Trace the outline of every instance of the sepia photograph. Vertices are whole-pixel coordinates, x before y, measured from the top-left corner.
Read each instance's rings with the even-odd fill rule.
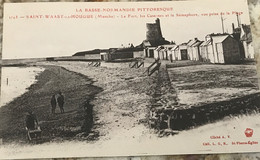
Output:
[[[147,2],[136,2],[42,3],[4,3],[1,71],[0,132],[0,159],[78,157],[166,155],[256,152],[260,151],[259,137],[260,127],[260,119],[259,114],[260,96],[256,66],[256,59],[249,17],[247,0],[212,0],[206,1],[199,0],[195,1]]]

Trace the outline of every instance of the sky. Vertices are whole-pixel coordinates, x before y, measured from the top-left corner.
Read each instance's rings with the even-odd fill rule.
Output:
[[[98,48],[103,49],[115,47],[119,47],[123,44],[133,43],[135,45],[139,45],[146,37],[146,23],[154,23],[158,15],[164,15],[160,18],[162,34],[165,39],[170,41],[174,41],[178,44],[185,42],[196,37],[203,41],[207,34],[214,33],[221,33],[222,31],[220,12],[226,13],[223,15],[225,32],[231,33],[233,22],[237,28],[237,15],[233,12],[243,12],[239,17],[242,24],[249,24],[248,6],[246,0],[196,0],[194,1],[150,2],[109,2],[73,3],[69,2],[61,3],[9,3],[4,5],[3,48],[3,59],[33,58],[59,56],[68,56],[80,51],[84,51]],[[74,15],[86,15],[94,17],[92,18],[53,18],[49,19],[43,18],[39,18],[40,16],[45,17],[45,15],[63,15],[63,17]],[[140,8],[164,8],[170,11],[137,11]],[[110,11],[115,8],[122,8],[133,9],[136,11],[120,12]],[[198,16],[176,16],[176,14],[190,14],[198,14]],[[99,15],[106,16],[114,16],[114,18],[94,18]],[[89,10],[99,8],[102,12],[90,12]],[[202,16],[203,13],[214,14],[218,13],[218,15],[208,16]],[[145,15],[144,19],[139,15]],[[228,11],[230,15],[226,14]]]

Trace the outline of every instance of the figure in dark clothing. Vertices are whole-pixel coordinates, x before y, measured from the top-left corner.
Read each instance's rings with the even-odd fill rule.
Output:
[[[64,113],[64,107],[63,109],[64,103],[64,97],[61,92],[59,92],[57,97],[57,101],[60,108],[61,113]]]
[[[26,116],[26,124],[27,136],[28,140],[37,139],[41,138],[41,132],[42,132],[38,123],[38,121],[35,115],[32,111],[29,111],[27,115]]]
[[[57,104],[56,99],[54,94],[51,99],[51,103],[52,111],[51,109],[52,114],[55,114],[56,104]]]
[[[36,129],[38,125],[38,121],[35,115],[35,114],[34,115],[32,111],[31,112],[30,110],[26,116],[26,126],[28,130],[35,130]]]

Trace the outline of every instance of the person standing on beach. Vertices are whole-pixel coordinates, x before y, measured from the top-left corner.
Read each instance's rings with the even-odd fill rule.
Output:
[[[57,96],[57,101],[60,108],[61,113],[64,113],[64,107],[63,109],[64,103],[64,97],[60,91]]]
[[[52,109],[51,110],[52,114],[55,114],[55,111],[57,103],[56,100],[55,95],[53,95],[51,99],[51,105]]]
[[[37,125],[38,127],[38,121],[35,115],[32,111],[28,111],[28,114],[26,116],[26,121],[25,119],[26,123],[26,126],[28,130],[35,130],[36,128]]]

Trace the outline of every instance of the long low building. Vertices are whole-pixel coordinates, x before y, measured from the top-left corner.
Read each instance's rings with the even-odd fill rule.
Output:
[[[143,58],[144,56],[144,52],[142,48],[119,48],[117,49],[109,49],[109,50],[105,52],[101,52],[100,54],[101,60],[106,61],[110,61],[126,59],[137,58]]]

